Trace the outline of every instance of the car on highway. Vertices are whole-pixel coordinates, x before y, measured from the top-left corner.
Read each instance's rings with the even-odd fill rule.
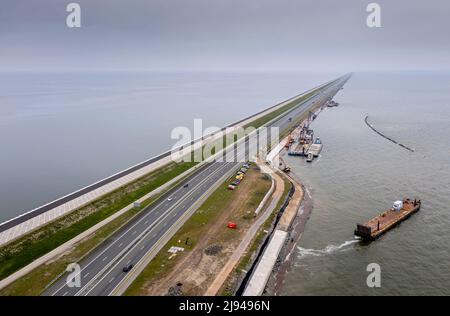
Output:
[[[172,196],[171,198],[170,196],[167,200],[168,202],[169,200],[169,202],[173,200]]]
[[[133,268],[133,264],[127,264],[129,265],[124,266],[122,270],[122,271],[126,273],[127,272],[128,272]]]
[[[186,188],[190,185],[187,183],[182,187]]]

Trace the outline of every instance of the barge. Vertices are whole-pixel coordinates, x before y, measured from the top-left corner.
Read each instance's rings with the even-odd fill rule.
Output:
[[[388,210],[379,215],[374,218],[363,224],[358,224],[354,234],[366,240],[374,240],[419,210],[421,206],[421,201],[416,199],[412,200],[408,198],[401,201],[396,201],[391,209]]]

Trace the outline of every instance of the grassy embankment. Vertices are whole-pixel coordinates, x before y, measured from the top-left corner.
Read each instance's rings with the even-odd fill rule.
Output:
[[[28,234],[0,248],[0,279],[2,279],[69,240],[130,204],[138,199],[169,181],[178,175],[194,166],[194,163],[172,163],[167,166],[159,169],[90,203],[51,223]]]
[[[256,128],[262,126],[283,113],[292,109],[296,106],[301,102],[302,102],[313,95],[316,91],[317,90],[314,90],[296,99],[289,102],[285,105],[274,111],[264,116],[259,118],[248,124],[243,128],[246,128],[252,126]]]
[[[50,283],[65,270],[70,263],[77,262],[93,249],[107,239],[111,234],[136,215],[143,208],[158,198],[158,195],[143,203],[140,209],[133,209],[123,214],[108,224],[98,230],[96,233],[75,245],[70,251],[40,266],[0,291],[0,296],[11,295],[29,295],[38,296],[44,291],[46,286]]]
[[[174,265],[176,260],[167,262],[169,245],[175,240],[181,240],[180,238],[181,230],[186,227],[187,232],[191,233],[189,225],[190,220],[189,219],[171,240],[158,254],[146,268],[141,275],[137,278],[126,292],[125,295],[135,295],[142,294],[143,285],[149,280],[154,279],[156,275],[160,276],[166,274]],[[288,110],[290,110],[314,94],[318,90],[314,90],[296,99],[291,101],[282,107],[244,126],[244,128],[252,127],[257,128],[262,126]],[[264,224],[257,234],[249,252],[249,255],[244,256],[243,260],[241,260],[242,265],[245,265],[245,260],[250,261],[250,257],[256,250],[259,246],[264,236],[263,230],[270,227],[277,213],[275,211]],[[222,196],[223,203],[228,202],[233,196],[229,194],[229,196]],[[285,190],[282,199],[283,200],[288,192],[290,185],[288,181]],[[221,140],[216,140],[216,143],[222,141],[222,144],[225,146],[227,140],[225,135]],[[197,211],[191,218],[195,224],[195,218],[201,217]],[[281,204],[275,209],[279,210]],[[233,141],[237,141],[236,136]],[[189,251],[189,245],[187,245]]]
[[[259,118],[244,126],[244,128],[246,128],[252,126],[256,128],[260,127],[281,114],[292,109],[300,103],[304,101],[313,95],[319,90],[326,88],[334,83],[336,80],[333,81],[323,86],[322,88],[318,89],[314,89],[307,93],[293,100],[292,100],[285,105],[274,111],[264,116]],[[319,107],[315,107],[313,110],[317,109]]]
[[[91,227],[148,193],[192,167],[196,164],[183,162],[178,164],[172,163],[102,197],[79,209],[0,248],[0,280],[6,277]],[[301,98],[291,102],[276,111],[256,120],[250,124],[257,128],[296,105],[302,100],[309,96],[309,94]],[[107,235],[101,238],[102,233],[98,232],[90,243],[77,245],[73,251],[73,258],[79,258],[91,249],[98,245]],[[30,275],[22,278],[0,292],[21,294],[22,292],[10,289],[21,289],[20,283],[22,279],[33,279],[34,270]],[[102,228],[106,231],[112,231],[127,220],[122,222],[118,219]],[[143,207],[123,215],[120,218],[130,218],[137,214]],[[55,277],[64,270],[56,269],[52,273],[48,271],[49,278]]]
[[[278,109],[251,122],[243,126],[246,135],[253,131],[253,129],[258,129],[285,112],[290,110],[297,106],[300,103],[304,101],[316,93],[317,89],[314,89],[306,94],[288,102],[288,103]],[[216,148],[224,148],[232,142],[236,142],[239,138],[238,139],[238,135],[234,134],[231,139],[228,139],[229,136],[225,135],[221,138],[214,141],[211,146],[211,154],[215,154]],[[294,122],[284,131],[280,134],[280,140],[283,135],[287,135],[296,123]],[[303,115],[301,119],[304,119],[305,115]]]
[[[246,199],[245,206],[237,219],[239,227],[248,226],[256,219],[252,216],[249,216],[247,212],[254,212],[270,188],[272,182],[266,177],[259,174],[260,172],[257,167],[252,167],[248,174],[244,179],[242,184],[233,191],[227,189],[228,183],[235,177],[230,177],[227,181],[219,186],[175,234],[170,240],[158,253],[154,258],[126,291],[125,295],[146,295],[146,285],[153,283],[154,281],[163,279],[180,261],[191,253],[200,241],[204,239],[208,232],[217,222],[219,217],[226,212],[231,212],[233,199],[237,197]],[[237,231],[229,229],[223,226],[214,237],[214,244],[220,244],[225,245],[230,242],[236,242],[239,235]],[[252,186],[250,191],[244,194],[240,194],[241,187],[251,172],[258,172],[257,182]],[[171,258],[171,254],[167,250],[172,246],[180,246],[186,249],[182,252],[177,254],[176,258]],[[246,225],[242,224],[246,221]],[[187,244],[184,243],[188,240]]]

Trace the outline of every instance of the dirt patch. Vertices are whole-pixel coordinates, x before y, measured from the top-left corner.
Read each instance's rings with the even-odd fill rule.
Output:
[[[219,254],[222,249],[222,246],[218,245],[210,245],[204,250],[205,254],[210,256]]]

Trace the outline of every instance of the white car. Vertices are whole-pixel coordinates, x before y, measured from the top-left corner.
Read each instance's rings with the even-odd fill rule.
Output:
[[[173,200],[172,196],[171,198],[170,196],[167,200],[168,202],[169,200],[169,202]]]

